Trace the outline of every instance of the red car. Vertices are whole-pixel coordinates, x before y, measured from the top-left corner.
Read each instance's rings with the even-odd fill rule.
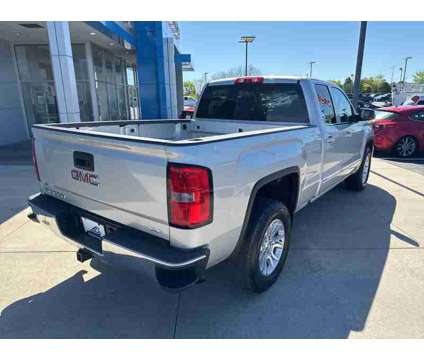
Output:
[[[184,108],[180,115],[180,118],[183,119],[189,119],[193,118],[195,110],[195,107],[191,106],[184,106]]]
[[[382,151],[390,151],[401,157],[409,157],[420,151],[424,151],[424,106],[396,106],[377,109],[375,112],[375,119],[373,123],[374,129],[374,134],[375,149]]]

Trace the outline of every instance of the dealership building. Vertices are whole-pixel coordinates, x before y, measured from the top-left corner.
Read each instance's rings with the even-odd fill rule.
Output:
[[[87,121],[100,121],[132,119],[176,118],[183,108],[183,71],[192,70],[190,54],[181,54],[179,47],[180,32],[177,22],[97,22],[0,22],[0,146],[27,140],[31,137],[31,125],[38,123]]]

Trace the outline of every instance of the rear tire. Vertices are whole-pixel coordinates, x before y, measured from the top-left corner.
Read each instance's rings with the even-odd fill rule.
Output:
[[[364,154],[360,168],[353,174],[348,177],[345,181],[346,187],[351,190],[357,191],[361,191],[365,189],[368,181],[371,165],[372,153],[372,149],[369,145],[365,149]]]
[[[418,146],[418,144],[415,138],[411,136],[404,136],[398,141],[394,147],[394,153],[398,156],[403,158],[407,158],[412,156],[416,153]]]
[[[287,257],[291,232],[291,216],[288,209],[282,202],[266,198],[258,198],[255,202],[254,210],[251,216],[247,233],[243,249],[240,255],[244,280],[248,288],[253,291],[259,293],[265,291],[276,281],[284,266]]]

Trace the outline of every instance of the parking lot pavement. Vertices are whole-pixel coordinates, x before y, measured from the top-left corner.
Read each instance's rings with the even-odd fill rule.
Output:
[[[410,158],[403,158],[392,156],[388,154],[380,153],[376,153],[374,154],[377,158],[385,160],[388,163],[405,169],[419,174],[424,176],[424,153],[419,153]]]
[[[409,159],[390,158],[384,159],[391,164],[417,173],[424,176],[424,156],[420,156],[422,157],[416,157]]]
[[[179,294],[164,292],[152,280],[151,268],[147,265],[144,274],[138,275],[94,262],[82,265],[76,262],[74,249],[37,224],[27,221],[21,200],[33,191],[34,181],[27,169],[3,169],[0,178],[0,191],[7,189],[19,196],[0,204],[2,214],[5,207],[11,209],[1,220],[0,233],[0,337],[52,338],[75,337],[89,338],[94,337],[162,337],[197,338],[214,337],[305,338],[420,338],[424,337],[424,251],[424,216],[424,176],[380,159],[374,159],[369,187],[362,193],[350,192],[340,186],[298,213],[295,220],[291,249],[285,271],[270,290],[260,295],[252,294],[240,288],[233,263],[222,263],[208,272],[207,281]],[[20,174],[20,180],[15,182],[13,174]]]

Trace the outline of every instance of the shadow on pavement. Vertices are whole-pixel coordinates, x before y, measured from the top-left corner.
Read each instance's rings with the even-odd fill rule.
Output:
[[[371,184],[363,193],[356,193],[337,188],[296,215],[291,248],[286,268],[279,279],[270,290],[262,294],[253,294],[243,289],[236,276],[237,270],[232,263],[226,262],[210,270],[207,275],[207,281],[181,293],[180,303],[177,295],[160,290],[147,271],[140,275],[92,262],[101,273],[84,283],[82,271],[44,292],[16,302],[5,308],[0,317],[0,338],[88,338],[143,337],[222,338],[258,337],[263,338],[347,338],[351,331],[363,331],[384,268],[389,248],[391,231],[390,226],[396,203],[395,199],[387,192]],[[415,245],[414,241],[402,235],[399,239]]]
[[[347,338],[351,332],[363,330],[383,272],[390,245],[391,230],[390,226],[396,204],[395,198],[380,188],[370,185],[361,193],[350,192],[338,187],[296,215],[291,247],[286,268],[272,288],[260,295],[253,295],[243,291],[230,275],[235,272],[229,263],[215,268],[209,273],[208,281],[182,294],[180,313],[178,319],[176,336],[183,338],[213,337],[260,338]],[[400,239],[416,246],[415,241],[403,235]]]
[[[87,272],[83,270],[76,273],[71,277],[43,293],[39,293],[16,302],[5,308],[0,317],[0,338],[168,338],[173,336],[173,332],[177,305],[178,295],[165,292],[159,288],[146,269],[144,275],[137,274],[107,266],[93,260],[93,265],[102,272],[98,276],[85,281],[83,277]]]
[[[32,194],[39,191],[39,188],[35,178],[34,171],[32,167],[32,149],[31,140],[5,146],[0,146],[0,225],[27,207],[27,197]]]
[[[0,146],[0,165],[32,165],[32,145],[31,140],[25,141],[9,145]]]

